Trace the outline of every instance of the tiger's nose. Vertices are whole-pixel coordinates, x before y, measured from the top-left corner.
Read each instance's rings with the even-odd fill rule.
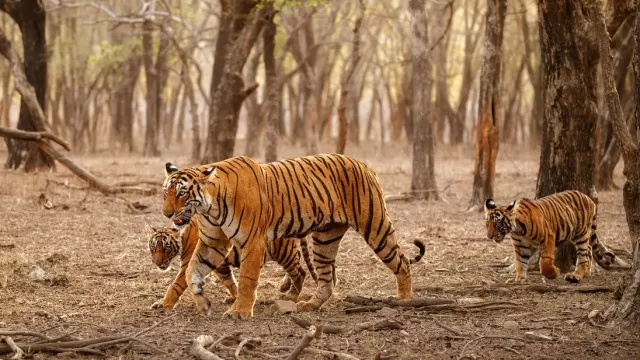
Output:
[[[163,210],[163,215],[168,218],[172,218],[174,214],[175,213],[171,210]]]

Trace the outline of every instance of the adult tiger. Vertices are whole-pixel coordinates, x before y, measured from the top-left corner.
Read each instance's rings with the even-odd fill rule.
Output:
[[[181,265],[180,270],[174,281],[167,289],[163,298],[153,304],[151,308],[173,308],[187,287],[185,277],[186,269],[198,242],[198,219],[193,217],[183,232],[171,227],[154,228],[149,226],[149,247],[153,263],[160,268],[164,270],[168,268],[172,259],[180,253],[181,257]],[[300,250],[313,279],[317,284],[317,275],[312,266],[306,238],[300,239],[280,239],[267,243],[267,251],[264,255],[280,264],[284,269],[286,273],[279,287],[280,292],[285,293],[284,299],[296,301],[301,291],[306,274],[304,270],[300,265]],[[240,268],[240,251],[234,246],[223,262],[214,272],[228,292],[229,297],[224,302],[234,302],[237,295],[237,285],[230,266]]]
[[[615,255],[599,242],[596,231],[596,204],[586,195],[578,191],[572,190],[554,194],[535,200],[525,198],[513,201],[509,206],[497,207],[492,198],[485,201],[485,215],[488,238],[500,243],[508,233],[512,236],[514,249],[515,281],[518,282],[526,278],[529,260],[533,247],[540,247],[540,271],[546,278],[555,279],[559,273],[554,263],[556,245],[568,240],[575,245],[577,250],[577,263],[575,271],[565,275],[565,280],[576,283],[589,274],[592,256],[600,266],[606,269],[615,263]]]
[[[327,154],[279,161],[262,165],[247,157],[238,157],[212,164],[179,170],[169,162],[165,167],[166,173],[163,214],[172,220],[176,227],[185,226],[197,212],[200,223],[200,241],[186,272],[198,309],[209,312],[211,306],[203,294],[203,278],[221,263],[233,244],[242,249],[238,297],[226,314],[233,317],[247,318],[252,316],[258,282],[263,261],[265,242],[287,237],[303,237],[312,233],[314,267],[318,273],[318,285],[315,293],[309,301],[297,303],[300,309],[317,309],[332,295],[335,260],[342,237],[350,227],[359,232],[381,260],[396,276],[398,300],[412,298],[412,286],[409,264],[419,261],[424,254],[424,244],[414,241],[421,253],[409,262],[398,245],[394,229],[388,215],[380,183],[375,173],[362,162],[342,155]]]

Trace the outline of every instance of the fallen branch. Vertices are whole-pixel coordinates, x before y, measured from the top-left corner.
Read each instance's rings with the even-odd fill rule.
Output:
[[[340,333],[344,331],[344,328],[336,326],[328,325],[323,325],[322,327],[323,333],[332,334],[336,334]],[[296,324],[303,328],[308,329],[308,328],[313,325],[309,321],[290,315],[290,319]]]
[[[14,354],[10,359],[14,360],[18,360],[21,359],[24,354],[23,350],[20,349],[15,343],[10,336],[0,336],[0,342],[5,342],[12,351]]]
[[[262,342],[263,341],[259,338],[244,338],[239,344],[236,349],[234,353],[236,360],[240,360],[242,359],[240,355],[244,347],[247,346],[253,348],[256,346],[259,346]]]
[[[320,338],[322,334],[322,327],[318,327],[311,325],[306,333],[303,337],[298,345],[294,349],[287,357],[286,360],[293,360],[297,359],[304,349],[312,342],[314,338]]]
[[[25,336],[36,337],[43,340],[48,340],[48,341],[52,340],[51,338],[43,334],[38,332],[28,331],[4,331],[0,330],[0,336]]]
[[[42,341],[35,343],[20,343],[16,345],[29,353],[40,352],[52,352],[57,353],[68,352],[83,353],[103,356],[106,354],[96,349],[126,342],[138,342],[161,354],[168,355],[168,353],[138,338],[137,337],[153,329],[168,320],[178,315],[172,314],[159,321],[153,325],[131,336],[111,336],[85,340],[59,341],[55,339],[51,339],[42,334],[36,332],[16,331],[16,335],[22,335],[42,338],[47,337]],[[0,355],[11,353],[12,351],[9,346],[4,346],[0,343]]]
[[[349,354],[333,351],[319,349],[310,347],[304,348],[304,352],[308,353],[322,355],[330,357],[328,358],[333,358],[345,360],[361,360],[356,357]],[[288,351],[295,348],[291,346],[273,346],[262,349],[268,351]]]
[[[503,284],[473,285],[467,286],[444,287],[432,286],[415,286],[414,291],[419,292],[423,292],[435,293],[439,292],[448,293],[460,293],[465,294],[471,292],[486,292],[498,289],[503,289],[528,291],[532,291],[540,293],[545,293],[554,292],[561,293],[565,292],[570,293],[603,293],[612,292],[616,291],[613,287],[605,286],[561,285],[524,284],[505,283]]]
[[[371,330],[375,331],[387,329],[394,329],[399,330],[403,329],[403,324],[398,321],[390,319],[386,319],[382,320],[374,320],[363,323],[357,325],[351,330],[349,334],[355,334],[362,331],[367,330]]]
[[[466,335],[459,331],[450,327],[445,325],[438,320],[435,316],[431,316],[436,325],[458,336],[465,337],[466,337]]]
[[[37,131],[25,131],[17,129],[12,129],[4,127],[0,127],[0,136],[8,138],[12,138],[29,141],[37,141],[50,140],[58,144],[68,151],[71,151],[69,144],[67,142],[55,135],[45,131],[35,132]]]
[[[450,299],[443,299],[431,298],[419,299],[397,300],[391,297],[389,298],[378,298],[358,296],[346,296],[344,300],[351,303],[359,305],[365,305],[380,304],[380,303],[391,306],[404,307],[420,307],[443,304],[451,304],[456,302]]]
[[[203,360],[224,360],[206,349],[210,345],[214,342],[214,338],[209,335],[200,335],[194,339],[191,350],[191,354],[197,358]]]

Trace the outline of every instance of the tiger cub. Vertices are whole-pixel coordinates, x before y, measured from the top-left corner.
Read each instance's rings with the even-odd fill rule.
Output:
[[[586,194],[573,190],[554,194],[535,200],[525,198],[514,201],[507,206],[498,207],[492,199],[487,199],[484,206],[488,238],[500,243],[508,233],[512,236],[514,249],[515,281],[519,282],[526,279],[529,259],[535,247],[540,247],[540,271],[546,278],[555,279],[559,272],[554,263],[556,246],[568,240],[577,247],[577,262],[575,271],[565,275],[565,280],[575,283],[580,282],[583,277],[590,274],[591,258],[595,259],[596,263],[607,270],[617,261],[615,255],[599,242],[596,231],[596,205]]]
[[[151,308],[173,308],[188,285],[185,279],[186,270],[198,242],[198,223],[197,218],[193,218],[188,226],[182,232],[172,227],[153,228],[149,226],[149,247],[153,263],[163,271],[168,268],[172,259],[180,253],[181,257],[181,269],[173,282],[167,289],[163,299],[154,303]],[[300,257],[300,250],[313,279],[317,284],[317,274],[311,263],[308,248],[307,240],[303,238],[299,240],[294,238],[292,239],[279,239],[270,244],[265,255],[282,265],[286,272],[279,288],[280,292],[285,293],[284,298],[295,301],[300,293],[305,279],[306,273],[299,263]],[[237,296],[237,284],[230,267],[240,267],[241,253],[234,246],[223,262],[214,272],[228,292],[228,298],[224,301],[231,304]]]

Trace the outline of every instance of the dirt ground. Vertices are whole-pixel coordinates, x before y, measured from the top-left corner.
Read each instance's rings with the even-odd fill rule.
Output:
[[[497,305],[466,310],[428,310],[416,308],[383,309],[377,312],[346,314],[344,309],[355,306],[345,301],[347,295],[383,297],[395,295],[395,278],[353,230],[343,240],[337,263],[338,285],[333,296],[320,311],[295,314],[313,323],[343,327],[343,334],[326,334],[309,346],[344,353],[363,359],[386,358],[409,359],[570,359],[640,359],[640,338],[619,327],[606,327],[589,321],[588,314],[594,310],[604,311],[617,301],[611,292],[594,293],[558,292],[541,293],[508,285],[495,288],[513,276],[500,267],[509,263],[512,250],[510,240],[498,245],[486,239],[483,214],[465,212],[472,190],[473,148],[438,148],[436,175],[443,202],[390,201],[388,207],[403,249],[410,257],[417,253],[412,241],[418,237],[428,245],[424,261],[411,267],[416,298],[454,299],[465,305],[479,301],[495,301]],[[161,272],[151,263],[144,224],[169,225],[161,213],[161,195],[107,197],[87,189],[84,184],[59,165],[58,172],[33,175],[0,169],[0,292],[0,329],[43,331],[53,339],[67,333],[80,338],[133,334],[163,319],[171,312],[150,309],[151,304],[162,297],[180,265],[176,258],[169,272]],[[109,358],[138,359],[189,359],[192,340],[203,333],[216,337],[238,331],[247,337],[260,337],[263,344],[254,350],[280,356],[288,353],[263,350],[278,345],[295,346],[306,331],[275,310],[273,300],[279,299],[278,284],[283,272],[272,262],[263,269],[253,319],[246,321],[222,320],[224,293],[213,277],[208,278],[207,294],[214,302],[213,314],[209,317],[196,313],[188,290],[174,311],[177,315],[139,338],[171,354],[163,356],[138,343],[122,356],[118,355],[120,344],[106,350]],[[74,160],[108,182],[138,179],[163,180],[163,164],[169,160],[187,166],[187,156],[142,158],[106,153],[91,156],[73,155]],[[496,179],[496,202],[501,205],[517,197],[534,196],[539,154],[505,146],[500,149]],[[348,153],[366,162],[379,174],[387,195],[399,194],[410,188],[411,154],[409,146],[389,145],[383,150],[348,150]],[[610,247],[629,250],[630,246],[620,190],[599,193],[599,236]],[[625,272],[604,270],[584,280],[579,286],[601,285],[614,287]],[[360,323],[388,319],[400,322],[402,329],[348,331]],[[552,341],[523,341],[526,331],[549,336]],[[220,349],[215,352],[224,359],[234,359],[233,349]],[[308,277],[302,297],[308,297],[314,290],[313,281]],[[37,282],[38,267],[55,278]],[[282,149],[281,156],[302,156],[301,150]],[[126,205],[136,203],[149,208],[134,213]],[[541,284],[540,273],[530,273],[529,283]],[[333,356],[304,354],[302,359],[329,359]],[[619,165],[614,178],[619,186],[624,182]],[[51,354],[36,354],[33,358],[57,358]],[[561,278],[547,284],[566,285]],[[0,163],[4,163],[7,153],[0,153]],[[259,358],[242,353],[244,359]]]

